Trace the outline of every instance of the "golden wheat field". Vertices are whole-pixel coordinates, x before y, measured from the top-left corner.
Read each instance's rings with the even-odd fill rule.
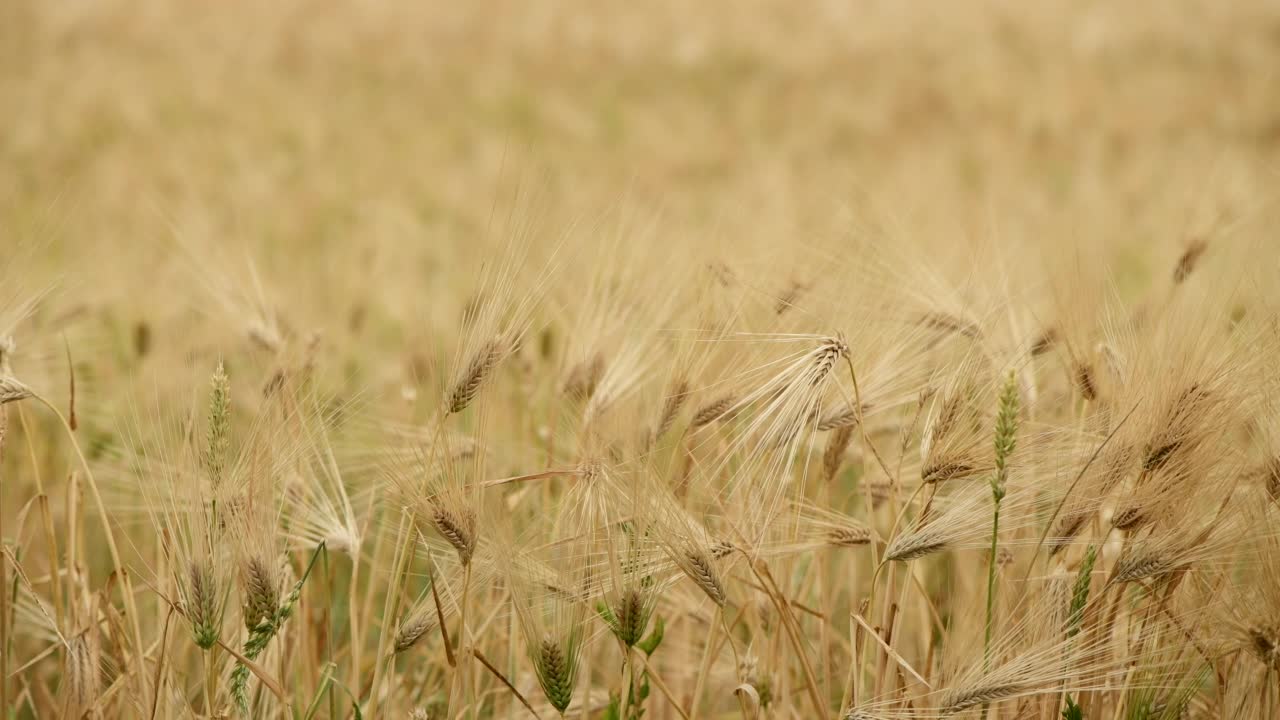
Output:
[[[521,2],[0,0],[0,706],[5,718],[781,720],[1280,718],[1280,4],[1268,1],[1080,2]]]

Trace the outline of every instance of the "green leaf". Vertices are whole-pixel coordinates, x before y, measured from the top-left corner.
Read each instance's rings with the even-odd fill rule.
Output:
[[[602,601],[598,601],[595,606],[597,612],[607,625],[616,633],[618,628],[618,622],[614,614],[607,604]]]
[[[1061,713],[1064,720],[1084,720],[1083,711],[1068,694],[1066,698],[1066,707]]]
[[[353,720],[363,720],[363,716],[359,702],[357,697],[347,685],[337,678],[333,676],[333,684],[346,692],[352,703]]]
[[[1079,632],[1089,595],[1091,578],[1097,555],[1096,548],[1091,544],[1087,550],[1078,572],[1067,617],[1067,637],[1073,637]]]
[[[614,693],[610,693],[610,701],[603,714],[602,720],[621,720],[619,705],[620,700],[618,695]]]
[[[333,681],[333,673],[337,670],[336,666],[331,662],[326,664],[322,677],[322,681],[319,685],[315,694],[311,702],[307,708],[302,720],[312,720],[318,710],[326,692],[329,688]]]
[[[651,656],[661,643],[663,638],[665,624],[661,616],[654,617],[654,628],[648,636],[636,645],[647,656]]]

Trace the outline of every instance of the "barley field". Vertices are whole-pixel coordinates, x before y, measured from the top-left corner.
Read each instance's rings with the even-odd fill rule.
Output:
[[[810,719],[1154,720],[1280,717],[1280,3],[1269,0],[889,2],[524,2],[0,0],[0,710],[5,718],[118,718],[719,720]]]

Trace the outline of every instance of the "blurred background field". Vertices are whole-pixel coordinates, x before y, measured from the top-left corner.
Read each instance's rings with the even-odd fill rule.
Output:
[[[1280,8],[1270,2],[1076,3],[725,3],[278,3],[104,2],[7,2],[0,10],[1,208],[6,238],[48,242],[55,267],[85,255],[107,263],[158,258],[137,248],[168,236],[253,247],[270,267],[302,267],[350,254],[450,253],[482,233],[504,176],[527,176],[540,193],[539,212],[553,228],[622,205],[662,216],[663,239],[782,246],[849,229],[845,212],[877,217],[903,236],[942,243],[1091,241],[1121,253],[1126,245],[1172,244],[1180,233],[1206,230],[1221,213],[1248,214],[1272,180],[1280,136]]]
[[[0,4],[0,235],[11,267],[16,248],[27,248],[20,275],[28,289],[61,288],[62,310],[126,331],[145,319],[162,351],[173,332],[190,337],[220,328],[206,288],[255,264],[268,303],[304,332],[323,327],[332,339],[355,314],[372,327],[361,343],[413,343],[425,317],[452,319],[466,295],[453,289],[514,223],[553,242],[569,232],[589,245],[595,236],[675,248],[672,262],[698,263],[726,249],[791,273],[814,245],[851,263],[854,242],[918,246],[934,257],[970,259],[975,248],[1034,252],[1029,271],[1084,258],[1115,263],[1125,287],[1144,287],[1196,237],[1233,237],[1265,255],[1280,145],[1280,7],[1271,2],[1084,3],[1056,2],[649,3],[133,2],[11,2]]]

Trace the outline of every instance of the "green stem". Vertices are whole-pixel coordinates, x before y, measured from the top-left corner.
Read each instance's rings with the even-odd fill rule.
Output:
[[[324,627],[328,665],[321,687],[322,691],[327,689],[327,697],[330,708],[330,717],[337,717],[337,698],[330,680],[331,675],[336,671],[336,664],[334,660],[332,608],[333,586],[333,578],[330,571],[328,551],[326,546],[322,544],[321,549],[323,556],[322,563],[324,595],[325,599],[324,614]]]
[[[997,580],[996,575],[997,562],[1000,507],[1003,492],[998,486],[993,486],[993,523],[988,574],[985,630],[984,637],[984,671],[989,669],[990,661],[990,647],[993,628],[994,614],[994,606]]]
[[[214,717],[214,701],[216,697],[215,682],[216,684],[216,667],[215,660],[212,654],[216,650],[216,645],[202,652],[204,668],[204,676],[203,689],[205,704],[205,712],[210,717]]]
[[[636,685],[635,667],[631,658],[632,648],[628,647],[623,647],[624,656],[623,673],[623,678],[626,688],[625,698],[622,703],[620,716],[625,720],[631,718],[631,705],[635,697]]]

